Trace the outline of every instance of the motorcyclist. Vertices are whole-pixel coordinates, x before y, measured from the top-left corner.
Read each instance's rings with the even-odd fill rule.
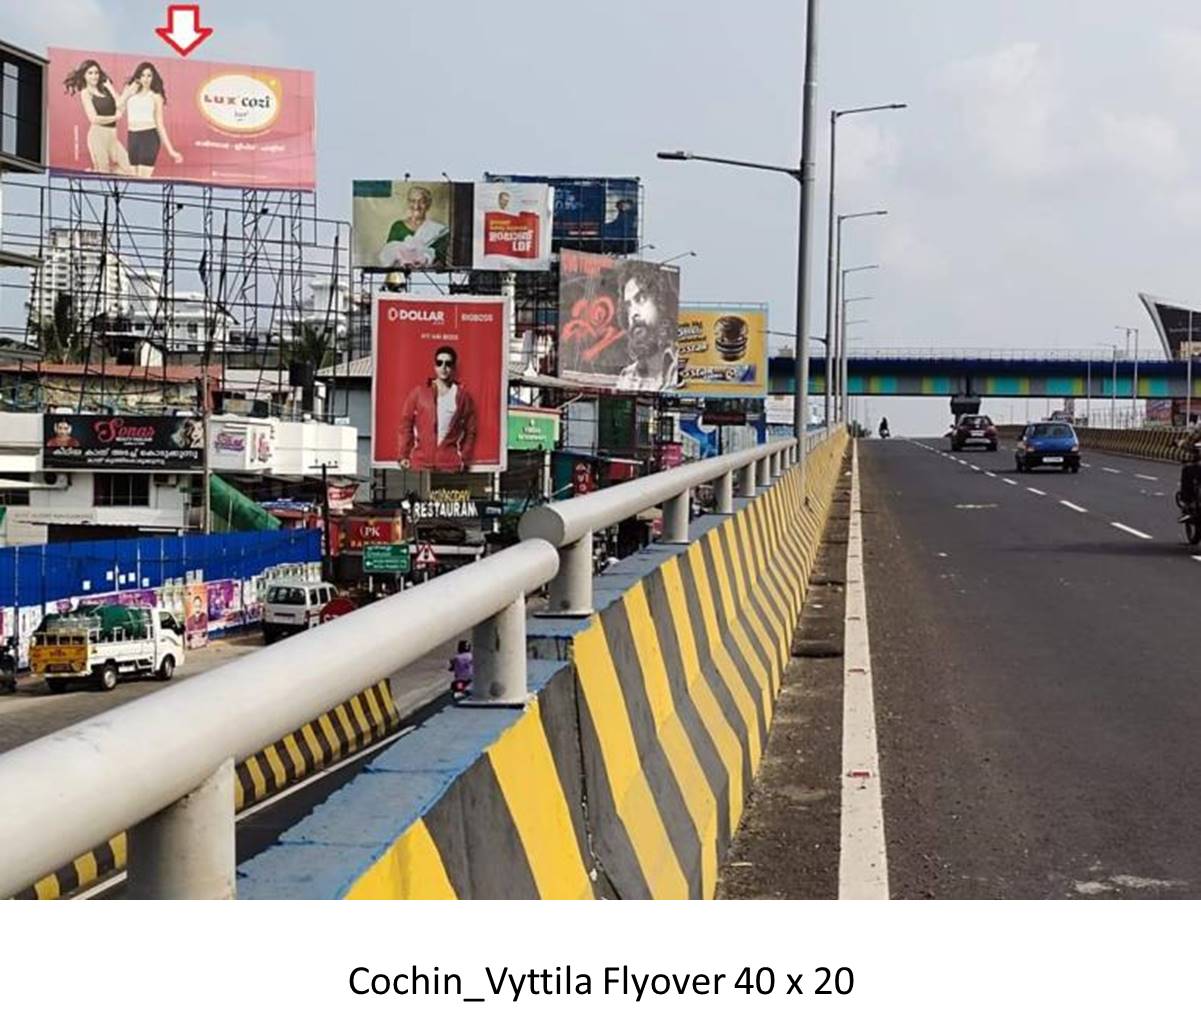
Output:
[[[890,432],[888,421],[886,417],[881,419],[878,430],[878,434],[881,439],[889,438]]]
[[[1185,513],[1180,516],[1180,522],[1187,521],[1201,500],[1201,426],[1194,416],[1185,435],[1177,441],[1176,447],[1183,452],[1183,463],[1180,482],[1180,504]]]

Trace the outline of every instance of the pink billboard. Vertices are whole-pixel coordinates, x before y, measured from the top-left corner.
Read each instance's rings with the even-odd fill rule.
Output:
[[[155,57],[50,48],[48,76],[48,166],[56,173],[182,181],[224,186],[313,190],[315,186],[315,89],[313,72],[163,57]]]

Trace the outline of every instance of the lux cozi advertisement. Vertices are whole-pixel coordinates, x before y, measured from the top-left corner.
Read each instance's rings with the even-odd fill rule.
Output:
[[[623,391],[659,393],[673,391],[680,385],[677,346],[679,298],[679,269],[658,264],[563,249],[561,256],[559,348],[559,373],[562,378]]]
[[[502,472],[506,463],[505,433],[507,402],[507,342],[510,317],[508,300],[494,297],[415,298],[386,294],[376,297],[373,312],[373,466],[437,472]]]
[[[161,469],[178,470],[203,468],[204,434],[203,421],[198,417],[121,416],[66,414],[45,414],[44,419],[43,466],[49,468],[151,471]]]
[[[689,305],[680,308],[678,329],[679,393],[725,396],[765,396],[767,391],[767,307],[759,305]]]
[[[48,165],[57,173],[197,182],[210,185],[315,190],[315,85],[312,71],[207,62],[190,59],[50,48],[48,74]]]

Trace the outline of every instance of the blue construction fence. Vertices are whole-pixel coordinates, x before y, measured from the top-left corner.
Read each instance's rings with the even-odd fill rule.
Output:
[[[68,610],[83,601],[162,605],[189,619],[189,639],[199,641],[259,619],[261,612],[258,584],[265,574],[282,566],[293,572],[320,562],[320,532],[314,529],[249,531],[208,535],[166,536],[58,543],[0,548],[0,638],[17,638],[23,662],[27,655],[28,639],[45,613]],[[191,632],[204,608],[203,632]]]

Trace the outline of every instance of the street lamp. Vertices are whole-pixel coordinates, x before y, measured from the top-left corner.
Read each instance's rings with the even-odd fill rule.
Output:
[[[827,339],[834,339],[834,324],[837,301],[836,292],[836,271],[837,255],[835,247],[836,142],[838,121],[841,117],[874,112],[903,109],[908,106],[904,102],[830,111],[830,159],[828,213],[826,325],[825,331]],[[832,370],[828,359],[826,368],[825,421],[828,426],[830,419]]]
[[[1138,366],[1139,328],[1119,325],[1114,328],[1123,331],[1125,336],[1126,351],[1129,355],[1131,334],[1133,334],[1134,342],[1134,362],[1132,396],[1132,414],[1137,420],[1138,398]]]
[[[844,221],[859,218],[885,216],[888,212],[882,209],[837,215],[837,230],[835,240],[836,266],[839,273],[836,277],[835,311],[839,311],[837,300],[843,295],[844,285],[844,278],[841,273],[842,233]],[[847,368],[847,361],[842,340],[842,334],[835,321],[833,338],[837,350],[836,361],[836,373],[839,384],[838,396],[842,399],[836,404],[836,418],[840,415],[845,422],[847,392],[846,388]],[[869,266],[856,266],[855,270],[864,270]]]
[[[669,264],[681,258],[688,257],[694,257],[698,256],[696,251],[688,250],[669,258],[653,263],[661,266]]]

